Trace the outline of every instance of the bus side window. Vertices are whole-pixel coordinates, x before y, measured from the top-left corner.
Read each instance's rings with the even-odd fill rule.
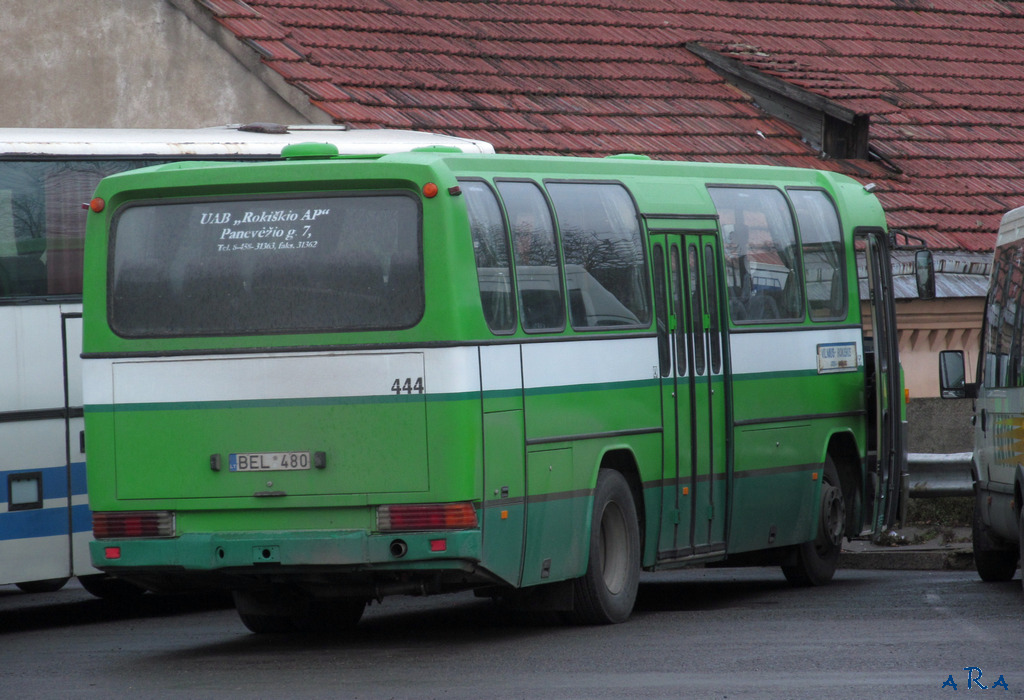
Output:
[[[0,162],[0,298],[67,295],[80,295],[82,290],[83,257],[86,214],[82,202],[88,202],[99,181],[106,175],[150,164],[146,161],[74,161],[11,161]]]
[[[565,323],[565,307],[553,218],[541,188],[531,181],[499,181],[497,185],[510,225],[521,323],[525,331],[548,331],[563,330]]]
[[[649,325],[651,316],[645,256],[637,210],[628,191],[618,183],[577,183],[547,182],[546,186],[554,205],[561,235],[566,277],[570,295],[570,317],[573,328],[578,330],[618,326]]]
[[[840,222],[834,205],[825,192],[820,190],[789,189],[788,193],[794,206],[802,244],[805,283],[810,317],[816,321],[839,320],[845,317],[847,304],[845,278],[844,280],[845,260]]]
[[[784,195],[774,188],[708,186],[708,190],[718,212],[725,245],[726,277],[730,311],[734,323],[792,321],[804,319],[803,280],[799,270],[799,256],[792,214]]]
[[[489,327],[494,333],[507,333],[516,330],[515,303],[512,291],[512,279],[508,240],[503,217],[496,196],[486,183],[478,181],[461,181],[460,185],[465,197],[476,263],[481,300],[484,316]]]

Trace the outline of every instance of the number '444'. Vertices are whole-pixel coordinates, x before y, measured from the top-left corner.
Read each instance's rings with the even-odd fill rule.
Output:
[[[417,393],[421,394],[424,393],[424,385],[422,377],[419,377],[414,380],[411,378],[396,378],[391,387],[391,391],[398,395],[403,393],[408,394]]]

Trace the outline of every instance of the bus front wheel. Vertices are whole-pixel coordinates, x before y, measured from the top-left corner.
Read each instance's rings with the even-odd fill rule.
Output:
[[[972,522],[972,550],[977,571],[981,579],[986,582],[1002,582],[1012,580],[1017,568],[1018,551],[1004,543],[994,541],[983,521],[982,517],[980,500],[982,496],[976,496]]]
[[[782,566],[783,573],[791,584],[799,586],[819,586],[829,582],[833,577],[838,565],[845,528],[846,515],[844,499],[838,472],[832,459],[829,455],[824,464],[820,504],[818,532],[815,539],[797,546],[795,563]]]
[[[640,565],[639,525],[632,492],[624,476],[617,471],[606,469],[600,471],[595,489],[588,564],[585,574],[574,582],[573,608],[569,617],[574,622],[582,624],[606,624],[624,622],[631,614],[637,595]]]

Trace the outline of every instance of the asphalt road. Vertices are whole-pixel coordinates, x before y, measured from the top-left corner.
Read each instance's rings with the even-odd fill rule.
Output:
[[[1020,641],[1024,610],[1021,583],[982,584],[973,571],[841,571],[831,585],[818,589],[792,589],[777,569],[703,569],[644,576],[634,617],[623,626],[573,627],[507,613],[470,595],[425,598],[390,598],[370,608],[356,632],[344,638],[252,635],[242,626],[226,599],[215,596],[182,598],[147,595],[124,609],[93,598],[73,583],[55,594],[24,595],[12,587],[0,587],[0,696],[14,698],[278,698],[792,698],[939,697],[951,694],[950,675],[959,692],[980,690],[977,679],[999,698],[1024,694],[1024,661]]]

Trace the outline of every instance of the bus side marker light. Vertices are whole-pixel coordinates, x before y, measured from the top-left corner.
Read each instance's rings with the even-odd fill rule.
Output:
[[[437,196],[439,190],[437,185],[431,182],[425,184],[422,189],[423,195],[427,198],[433,198]]]
[[[95,213],[99,213],[103,211],[105,207],[105,201],[101,198],[97,197],[92,199],[89,204],[89,209]]]
[[[819,477],[818,472],[812,472],[812,481],[817,481]]]
[[[508,511],[506,510],[502,510],[500,516],[502,520],[507,520],[508,518]]]
[[[104,554],[105,558],[109,560],[113,560],[120,559],[121,555],[121,551],[120,547],[106,547],[104,550]]]
[[[445,539],[437,539],[433,540],[430,540],[430,552],[443,552],[447,550],[447,544]]]
[[[684,486],[682,490],[682,495],[689,495],[689,487],[685,486]]]

